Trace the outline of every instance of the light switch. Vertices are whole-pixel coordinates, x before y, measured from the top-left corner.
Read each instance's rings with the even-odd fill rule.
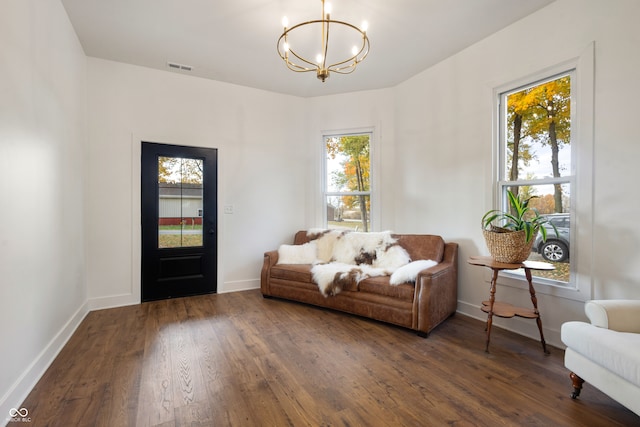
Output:
[[[224,213],[227,214],[233,214],[234,210],[234,209],[233,205],[225,205],[224,208]]]

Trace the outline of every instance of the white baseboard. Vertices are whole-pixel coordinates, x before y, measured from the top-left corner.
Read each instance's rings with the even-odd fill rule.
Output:
[[[498,327],[532,339],[538,341],[540,340],[540,337],[535,320],[527,319],[516,317],[509,319],[494,317],[491,327]],[[457,313],[486,322],[487,316],[480,308],[480,306],[460,301],[458,301]],[[565,347],[560,338],[560,331],[548,329],[543,326],[543,332],[546,343],[563,350]]]
[[[9,389],[5,395],[0,399],[0,424],[9,420],[4,418],[7,418],[11,408],[20,409],[21,405],[62,349],[78,327],[82,321],[89,312],[88,303],[84,302],[61,329],[32,362],[24,372]]]
[[[241,291],[255,289],[260,289],[260,279],[248,279],[244,280],[232,281],[224,282],[222,287],[217,290],[218,293],[225,293]]]
[[[138,296],[131,294],[120,294],[122,295],[105,296],[107,297],[90,298],[88,302],[88,307],[89,311],[92,311],[125,306],[138,304],[141,302]],[[217,293],[225,293],[256,289],[260,289],[260,279],[246,279],[248,280],[229,281],[225,282],[217,289]]]
[[[123,295],[106,296],[108,297],[90,298],[88,301],[88,305],[89,311],[92,311],[125,306],[139,304],[140,302],[140,298],[132,294],[121,294]]]

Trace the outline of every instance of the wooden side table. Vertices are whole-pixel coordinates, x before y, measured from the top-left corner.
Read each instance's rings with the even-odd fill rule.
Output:
[[[549,354],[544,337],[540,315],[537,305],[537,299],[534,287],[533,288],[531,270],[554,270],[554,265],[542,262],[528,261],[513,264],[497,262],[493,258],[485,256],[473,256],[468,259],[468,264],[489,267],[493,272],[490,289],[490,297],[488,301],[483,301],[481,309],[488,314],[486,328],[486,344],[485,351],[488,352],[493,315],[505,318],[510,318],[517,316],[525,318],[536,319],[540,335],[542,347],[545,354]],[[533,309],[529,308],[519,307],[503,302],[495,301],[496,285],[498,275],[501,270],[515,270],[520,268],[524,269],[530,292]]]

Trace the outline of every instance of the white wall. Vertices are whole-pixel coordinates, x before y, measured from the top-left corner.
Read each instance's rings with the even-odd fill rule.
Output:
[[[594,129],[594,165],[587,152],[578,157],[579,177],[576,188],[593,177],[593,194],[584,194],[584,200],[594,199],[581,209],[593,214],[593,228],[587,215],[578,218],[578,224],[586,224],[587,229],[581,229],[576,246],[586,252],[592,250],[592,261],[578,264],[580,277],[590,282],[592,298],[640,298],[640,231],[634,224],[634,213],[640,209],[637,184],[640,180],[636,159],[640,157],[640,146],[637,142],[637,100],[640,95],[640,30],[637,23],[640,18],[640,3],[632,0],[599,1],[558,0],[547,7],[405,82],[396,88],[396,165],[403,173],[396,184],[396,228],[413,231],[434,232],[461,244],[460,256],[459,311],[484,320],[485,316],[479,309],[480,302],[488,297],[487,273],[482,268],[469,266],[465,260],[471,255],[488,254],[480,229],[480,217],[492,207],[492,96],[495,88],[584,54],[595,40],[595,122],[582,124]],[[548,342],[559,344],[559,328],[565,320],[584,319],[582,295],[574,295],[576,300],[542,294],[539,288],[538,301]],[[498,324],[536,338],[538,334],[534,321],[518,319],[500,320]],[[528,291],[509,287],[499,287],[497,296],[525,306],[530,304]]]
[[[0,424],[4,424],[10,408],[19,405],[86,313],[84,230],[84,164],[86,133],[86,58],[59,0],[3,0],[0,9],[0,143],[0,319]]]
[[[309,161],[304,133],[303,99],[188,76],[166,71],[160,71],[92,58],[88,58],[90,136],[88,186],[91,190],[88,200],[88,282],[91,307],[103,307],[140,302],[140,141],[218,148],[218,269],[218,293],[258,287],[263,252],[292,239],[294,230],[305,228],[305,179]],[[233,214],[223,214],[224,205],[233,205]]]

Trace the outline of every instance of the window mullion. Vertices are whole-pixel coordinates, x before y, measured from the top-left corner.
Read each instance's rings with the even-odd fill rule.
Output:
[[[371,195],[371,191],[366,191],[362,192],[325,192],[325,196],[339,196],[337,197],[344,196],[348,196],[367,195]]]

